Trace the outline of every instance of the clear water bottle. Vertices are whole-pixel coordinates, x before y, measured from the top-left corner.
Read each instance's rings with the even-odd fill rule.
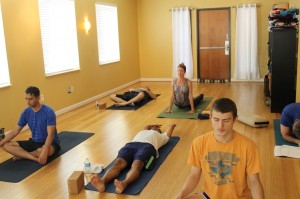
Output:
[[[84,173],[86,174],[90,174],[91,172],[91,164],[88,159],[87,157],[84,162]]]

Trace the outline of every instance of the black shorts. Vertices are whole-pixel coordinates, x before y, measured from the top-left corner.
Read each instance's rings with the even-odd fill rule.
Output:
[[[17,141],[21,148],[23,148],[25,151],[30,152],[37,150],[37,149],[42,147],[45,143],[46,142],[34,142],[31,137],[30,139],[25,141],[26,140],[22,141]],[[59,144],[56,143],[52,143],[53,149],[54,147],[54,151],[53,155],[58,153],[60,150],[61,149]]]
[[[128,101],[132,99],[137,96],[140,92],[132,91],[127,91],[129,92],[125,92],[124,94],[116,94],[116,96],[126,101]],[[145,91],[141,91],[144,93],[144,97],[143,100],[151,99],[151,96]]]
[[[131,143],[127,143],[124,147],[123,146],[120,150],[118,154],[117,158],[121,158],[125,160],[127,163],[127,165],[131,165],[134,160],[139,160],[145,163],[146,164],[149,159],[153,156],[156,158],[156,150],[153,145],[152,145],[148,143],[134,142],[129,142]]]
[[[116,96],[126,101],[128,101],[134,98],[135,97],[139,94],[139,92],[133,91],[129,91],[127,92],[123,93],[125,94],[116,94]]]

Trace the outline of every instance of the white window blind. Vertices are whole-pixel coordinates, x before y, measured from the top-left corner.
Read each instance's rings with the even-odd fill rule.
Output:
[[[120,61],[119,38],[118,25],[118,21],[117,6],[113,5],[102,4],[96,3],[96,16],[97,30],[98,48],[99,64],[105,64]]]
[[[39,9],[41,29],[44,64],[46,76],[54,75],[79,69],[79,64],[78,45],[76,24],[75,5],[74,0],[39,0]]]
[[[0,87],[4,87],[8,85],[10,85],[10,79],[8,65],[6,49],[6,46],[4,33],[2,17],[1,4],[0,6]]]

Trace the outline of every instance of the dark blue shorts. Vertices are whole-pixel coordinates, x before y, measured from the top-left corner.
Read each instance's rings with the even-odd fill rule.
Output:
[[[146,164],[147,162],[151,157],[152,156],[156,157],[156,151],[152,144],[147,143],[135,142],[129,142],[131,143],[127,143],[124,147],[123,146],[120,150],[118,154],[117,158],[121,158],[125,160],[127,163],[127,165],[131,165],[134,160],[139,160],[145,163]]]
[[[30,152],[37,150],[37,149],[42,147],[45,143],[46,142],[35,142],[30,138],[31,139],[24,141],[26,140],[22,141],[17,141],[21,148],[23,148],[25,151]],[[52,142],[52,146],[54,147],[54,153],[53,155],[59,152],[60,150],[61,149],[59,144],[53,143]]]

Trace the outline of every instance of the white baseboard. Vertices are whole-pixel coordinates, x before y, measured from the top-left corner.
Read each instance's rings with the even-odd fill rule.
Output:
[[[166,82],[170,82],[174,79],[172,78],[142,78],[139,80],[144,81],[153,81],[160,82],[158,81],[163,82],[161,81]],[[197,82],[197,78],[193,78],[195,79],[191,79],[191,81],[196,82]]]
[[[142,80],[138,79],[133,81],[116,88],[113,89],[100,94],[90,98],[78,103],[72,105],[62,109],[55,112],[57,116],[61,115],[75,109],[92,102],[98,100],[98,99],[106,96],[117,92],[118,91],[136,83],[140,82]]]
[[[169,82],[173,80],[173,78],[141,78],[140,81],[150,81],[148,82],[154,81],[158,81],[156,82],[160,81]],[[237,80],[232,78],[231,81],[232,82],[264,82],[264,79],[250,80]],[[196,82],[198,81],[197,78],[195,78],[191,79],[192,82]]]
[[[237,80],[232,78],[231,81],[232,82],[251,82],[255,83],[260,82],[258,83],[264,82],[264,79],[250,80]]]
[[[161,81],[159,82],[164,81],[168,81],[169,82],[173,79],[171,78],[141,78],[140,81],[147,81],[151,82],[152,81],[156,81],[158,82]]]
[[[68,112],[75,109],[92,102],[98,100],[98,99],[114,93],[115,93],[120,90],[139,82],[144,81],[149,81],[149,82],[153,81],[160,82],[158,81],[168,82],[172,81],[173,78],[140,78],[128,83],[121,86],[105,92],[90,98],[78,103],[72,105],[57,111],[56,110],[56,115],[58,116]],[[231,82],[261,82],[265,81],[263,79],[255,80],[239,80],[231,79]],[[197,83],[197,79],[195,78],[193,79],[190,80]]]

